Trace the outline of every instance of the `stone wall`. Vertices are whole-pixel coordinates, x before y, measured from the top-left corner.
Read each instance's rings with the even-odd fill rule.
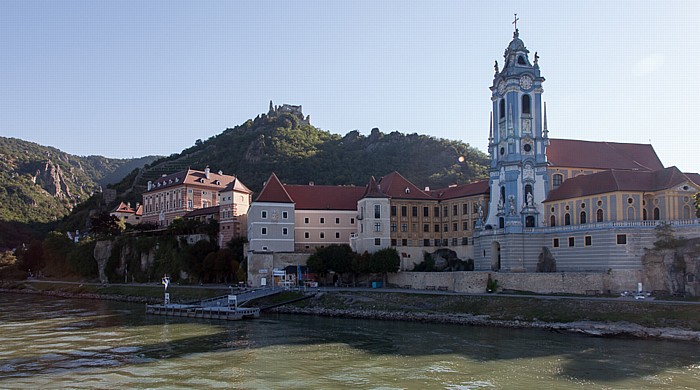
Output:
[[[306,265],[307,260],[312,253],[293,253],[289,252],[285,253],[279,252],[275,253],[271,252],[248,252],[247,261],[248,283],[249,287],[262,287],[264,278],[266,286],[272,285],[273,275],[273,270],[282,270],[288,266]]]
[[[389,274],[388,281],[389,285],[414,289],[445,290],[466,293],[485,293],[488,277],[497,280],[500,290],[509,290],[526,291],[543,294],[563,293],[578,294],[595,294],[608,293],[616,294],[628,290],[636,290],[638,282],[642,282],[642,272],[635,270],[622,270],[602,273],[507,273],[485,272],[402,272]]]

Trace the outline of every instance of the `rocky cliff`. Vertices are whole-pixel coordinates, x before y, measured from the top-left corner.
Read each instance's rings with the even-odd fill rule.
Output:
[[[700,256],[700,239],[686,240],[683,246],[671,249],[650,250],[642,257],[643,271],[643,285],[645,290],[652,291],[664,291],[670,294],[681,295],[700,296]]]

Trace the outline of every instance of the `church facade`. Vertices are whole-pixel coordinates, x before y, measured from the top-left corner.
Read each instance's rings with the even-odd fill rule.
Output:
[[[673,225],[678,234],[687,237],[700,237],[700,226],[695,215],[692,196],[700,190],[700,175],[680,172],[676,167],[664,168],[651,145],[555,139],[550,139],[547,125],[546,108],[542,98],[544,79],[541,75],[537,55],[530,62],[529,53],[516,28],[512,40],[505,51],[503,69],[499,70],[497,62],[491,91],[493,106],[489,138],[490,170],[490,195],[488,215],[474,234],[473,256],[476,271],[535,272],[540,255],[546,247],[556,260],[557,271],[606,271],[616,269],[642,269],[641,258],[645,249],[653,246],[656,226],[663,222]]]

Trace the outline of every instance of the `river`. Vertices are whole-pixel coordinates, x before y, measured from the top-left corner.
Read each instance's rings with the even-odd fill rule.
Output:
[[[515,388],[526,389],[607,388],[640,389],[645,388],[692,389],[700,387],[700,345],[693,343],[597,338],[532,330],[501,329],[465,326],[340,319],[270,314],[255,320],[228,322],[146,316],[142,305],[105,301],[66,299],[34,295],[0,294],[0,388],[91,388],[110,389],[143,388],[332,389],[348,388],[369,389],[450,389]]]

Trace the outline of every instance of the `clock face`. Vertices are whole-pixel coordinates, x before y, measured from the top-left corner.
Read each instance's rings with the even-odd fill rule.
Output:
[[[520,82],[520,84],[521,88],[526,89],[530,89],[532,85],[532,81],[533,81],[531,77],[526,75],[526,76],[521,77]]]
[[[498,84],[498,92],[501,94],[503,94],[505,90],[505,83],[502,79]]]

